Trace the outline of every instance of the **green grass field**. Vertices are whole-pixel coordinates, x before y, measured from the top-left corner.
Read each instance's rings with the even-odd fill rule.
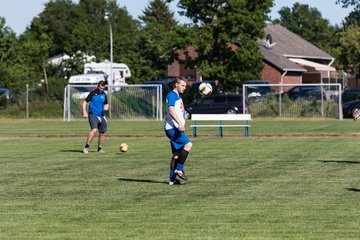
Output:
[[[355,122],[351,119],[347,119],[343,121],[339,121],[335,119],[328,120],[316,119],[302,119],[298,120],[288,119],[278,119],[259,118],[250,122],[251,126],[250,131],[250,136],[278,134],[286,135],[293,134],[305,134],[309,136],[320,134],[360,134],[360,122]],[[49,120],[45,119],[29,120],[0,119],[0,136],[50,136],[54,137],[59,136],[85,136],[89,128],[87,120],[78,120],[70,122],[64,122],[60,120]],[[111,136],[135,136],[139,135],[154,136],[165,136],[163,132],[163,122],[159,121],[133,121],[109,120],[109,129],[108,134]],[[199,135],[203,134],[217,136],[217,129],[213,128],[205,128],[197,130]],[[234,133],[238,134],[239,136],[243,136],[243,130],[234,128],[224,128],[224,133],[225,137]],[[191,129],[190,127],[191,121],[187,121],[187,134],[191,136]]]
[[[235,137],[216,139],[217,130],[200,130],[215,136],[192,139],[194,146],[185,168],[190,181],[181,186],[171,186],[167,185],[170,153],[168,140],[162,135],[162,122],[144,121],[110,121],[109,137],[105,144],[106,154],[98,154],[93,146],[87,156],[81,153],[88,127],[85,121],[65,123],[57,120],[0,120],[0,239],[206,239],[358,239],[360,235],[360,202],[360,160],[359,153],[360,137],[313,137],[317,134],[360,134],[360,124],[349,120],[341,122],[333,120],[256,120],[251,123],[250,138]],[[300,138],[255,137],[272,133],[285,135],[306,134]],[[121,142],[129,144],[129,152],[122,154],[117,150]],[[42,138],[22,138],[18,136],[45,136]],[[187,133],[192,135],[189,127]]]

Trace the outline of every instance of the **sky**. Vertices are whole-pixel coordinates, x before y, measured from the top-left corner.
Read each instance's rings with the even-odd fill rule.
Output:
[[[29,26],[33,18],[43,11],[44,5],[49,0],[0,0],[0,17],[4,17],[6,21],[6,26],[10,27],[17,35],[19,35],[24,32],[27,26]],[[270,15],[272,19],[280,18],[278,12],[282,7],[292,7],[295,2],[299,2],[301,4],[307,4],[311,7],[314,7],[321,12],[323,18],[328,19],[332,25],[341,25],[343,19],[350,13],[353,8],[344,9],[339,5],[335,4],[336,0],[274,0],[275,6],[273,7]],[[142,15],[143,10],[148,6],[151,0],[118,0],[119,6],[126,8],[131,16],[136,19],[138,16]],[[178,1],[173,1],[170,5],[170,10],[175,13],[175,18],[182,24],[190,21],[184,17],[179,16],[177,13],[177,9],[176,5]]]

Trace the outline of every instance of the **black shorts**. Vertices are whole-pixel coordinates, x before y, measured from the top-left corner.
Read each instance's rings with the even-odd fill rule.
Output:
[[[105,116],[96,116],[90,113],[88,118],[91,129],[98,129],[100,133],[106,133],[107,129],[107,121]]]

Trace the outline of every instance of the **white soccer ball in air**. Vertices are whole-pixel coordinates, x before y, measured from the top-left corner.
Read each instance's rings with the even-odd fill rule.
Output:
[[[213,90],[212,86],[210,85],[212,84],[206,83],[201,83],[199,86],[199,92],[200,94],[205,96],[211,94]]]

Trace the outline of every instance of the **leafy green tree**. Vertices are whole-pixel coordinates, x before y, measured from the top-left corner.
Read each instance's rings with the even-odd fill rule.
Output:
[[[74,27],[72,31],[72,34],[68,40],[69,44],[69,49],[65,49],[69,52],[73,54],[79,51],[89,54],[97,56],[99,60],[103,59],[103,55],[105,52],[108,41],[108,37],[107,24],[104,18],[105,14],[107,11],[107,2],[104,0],[80,0],[78,5],[75,6],[76,12],[79,18]]]
[[[348,8],[350,6],[354,6],[355,8],[355,10],[359,11],[360,9],[360,1],[356,0],[337,0],[336,3],[337,4],[341,4],[344,8]]]
[[[114,60],[118,62],[124,62],[130,66],[133,63],[128,61],[133,58],[133,55],[137,55],[138,50],[136,45],[139,35],[139,22],[133,19],[129,14],[127,10],[123,8],[115,7],[116,0],[112,2],[114,2],[114,6],[109,6],[110,15],[112,23],[114,50]],[[105,50],[104,52],[109,59],[109,27],[106,21],[105,23],[106,32],[105,37],[106,37],[105,46]]]
[[[145,25],[158,24],[163,26],[165,31],[169,31],[173,29],[177,24],[177,22],[174,18],[174,13],[170,11],[168,6],[165,0],[153,0],[145,9],[143,12],[143,16],[138,17],[143,21]]]
[[[7,68],[9,58],[11,58],[13,54],[12,55],[13,47],[13,43],[15,39],[15,35],[11,36],[11,32],[9,28],[5,26],[6,22],[5,19],[1,17],[0,18],[0,75],[2,78],[0,82],[0,86],[3,87],[9,87],[10,82],[9,75]]]
[[[113,62],[119,62],[126,63],[130,68],[133,73],[129,83],[134,83],[138,82],[138,61],[139,57],[138,50],[136,45],[138,36],[139,23],[130,16],[126,9],[120,8],[115,0],[100,0],[81,0],[77,8],[81,19],[75,28],[72,39],[72,50],[75,51],[75,47],[78,46],[77,51],[81,51],[96,56],[98,61],[105,60],[110,60],[110,43],[109,32],[110,28],[109,24],[111,24],[113,39]],[[105,15],[109,16],[109,22],[104,20]]]
[[[268,14],[272,5],[272,0],[180,0],[178,5],[183,11],[179,12],[193,21],[191,28],[179,28],[178,32],[179,34],[174,47],[185,50],[189,45],[195,47],[198,57],[190,62],[190,66],[195,67],[200,70],[201,74],[204,78],[220,79],[227,90],[233,90],[235,86],[240,86],[244,80],[258,78],[262,68],[262,56],[256,41],[264,36],[263,29],[266,25],[264,21],[268,20]]]
[[[27,61],[28,58],[23,50],[21,42],[17,38],[14,32],[10,28],[6,26],[6,22],[5,19],[0,17],[0,74],[1,78],[0,85],[1,87],[5,87],[10,89],[15,96],[22,90],[20,89],[25,88],[25,83],[31,82],[32,77],[28,78],[33,72],[29,69],[35,65],[31,61]]]
[[[343,27],[342,31],[340,35],[340,46],[337,47],[338,56],[339,60],[339,66],[340,68],[350,72],[358,79],[360,74],[359,64],[360,60],[359,53],[360,49],[359,45],[360,23],[360,1],[356,0],[337,0],[336,3],[342,5],[343,8],[348,8],[352,6],[354,7],[354,10],[347,16],[343,22]]]
[[[341,5],[345,8],[347,8],[354,5],[355,9],[351,12],[349,14],[345,19],[343,23],[343,27],[346,28],[352,25],[360,25],[360,2],[358,1],[340,0],[339,0],[335,3],[339,4],[343,4]]]
[[[70,0],[53,0],[45,4],[45,9],[39,16],[40,22],[47,27],[46,34],[50,37],[51,41],[49,52],[50,57],[61,54],[67,54],[73,57],[71,63],[68,64],[69,74],[77,74],[82,72],[83,63],[79,54],[96,55],[97,61],[110,60],[109,22],[104,20],[105,14],[110,16],[110,22],[112,27],[113,37],[113,58],[114,62],[123,62],[129,65],[131,71],[134,71],[133,67],[138,65],[135,62],[138,57],[136,44],[138,37],[139,22],[135,21],[128,13],[126,9],[118,7],[116,0],[80,0],[77,4]],[[62,72],[53,70],[54,74]],[[137,76],[133,74],[133,79],[136,80]],[[32,31],[31,27],[26,31]]]
[[[171,53],[172,36],[174,36],[173,31],[177,24],[176,20],[174,18],[174,13],[170,11],[166,2],[162,0],[154,0],[145,9],[142,16],[138,17],[143,21],[143,28],[141,29],[138,44],[139,54],[141,55],[143,67],[142,66],[140,76],[142,80],[151,80],[163,78],[167,75],[167,68]]]
[[[331,54],[332,50],[337,45],[338,41],[337,33],[340,31],[339,27],[330,25],[328,20],[323,18],[320,12],[315,8],[309,7],[309,5],[303,4],[295,3],[291,9],[287,7],[283,7],[279,12],[280,18],[279,23],[286,28],[291,31],[299,35],[308,41],[327,52]]]
[[[68,41],[73,38],[73,30],[77,24],[80,20],[80,14],[77,9],[75,4],[70,0],[56,0],[54,1],[48,1],[45,5],[44,11],[39,14],[39,18],[43,25],[47,26],[47,33],[50,37],[52,39],[52,43],[49,50],[49,56],[53,56],[65,53],[72,49],[71,42]]]
[[[343,65],[344,69],[348,69],[349,70],[353,73],[356,78],[360,78],[360,26],[356,25],[355,25],[347,27],[341,34],[339,51],[340,49],[340,61]]]
[[[354,11],[352,12],[346,17],[344,23],[343,21],[343,26],[346,27],[353,25],[357,25],[360,26],[360,11],[358,10],[359,11]]]
[[[28,65],[28,70],[23,73],[20,81],[24,81],[23,86],[26,82],[31,85],[36,85],[41,79],[45,79],[45,83],[46,91],[48,86],[47,77],[47,60],[49,57],[49,52],[50,46],[52,42],[51,39],[47,33],[47,26],[43,24],[39,18],[34,18],[29,28],[25,33],[21,35],[19,40],[20,44],[19,50],[22,57],[22,63]]]

